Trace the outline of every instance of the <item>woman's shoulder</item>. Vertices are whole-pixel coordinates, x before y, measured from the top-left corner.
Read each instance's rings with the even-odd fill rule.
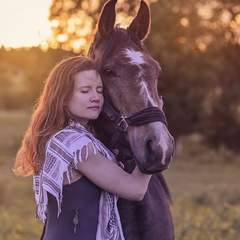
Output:
[[[68,127],[63,128],[59,130],[54,134],[52,135],[51,140],[56,140],[60,142],[68,141],[70,139],[74,140],[76,138],[82,138],[87,137],[87,136],[86,132],[80,129],[78,129],[67,126]]]
[[[86,131],[79,129],[73,128],[68,126],[64,128],[55,133],[49,140],[49,145],[51,146],[53,145],[58,146],[62,148],[68,149],[75,148],[77,145],[77,148],[80,148],[85,145],[92,141],[92,140],[89,136]]]

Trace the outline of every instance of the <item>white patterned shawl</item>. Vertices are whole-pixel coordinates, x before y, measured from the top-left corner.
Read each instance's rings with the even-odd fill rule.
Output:
[[[69,125],[52,136],[47,145],[45,161],[42,171],[39,175],[34,175],[33,185],[37,207],[36,212],[37,218],[45,222],[46,218],[46,213],[48,201],[47,192],[51,193],[56,198],[58,205],[58,217],[61,212],[63,176],[66,172],[69,183],[71,183],[72,171],[73,168],[77,168],[77,163],[86,160],[88,156],[88,153],[85,154],[85,159],[83,159],[82,150],[87,150],[87,145],[91,144],[95,153],[98,151],[110,160],[116,162],[114,155],[99,141],[79,123],[71,121]],[[121,226],[120,219],[117,207],[117,197],[107,192],[102,190],[100,198],[99,209],[98,226],[96,240],[122,240],[124,239]]]

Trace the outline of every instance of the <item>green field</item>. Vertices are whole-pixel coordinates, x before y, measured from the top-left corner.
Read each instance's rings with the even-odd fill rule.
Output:
[[[175,157],[169,170],[164,172],[173,197],[172,211],[175,227],[176,240],[240,240],[240,190],[239,186],[240,168],[240,161],[239,156],[234,155],[223,149],[218,152],[212,151],[200,144],[198,136],[192,136],[184,139],[182,153]]]
[[[217,152],[209,149],[200,143],[200,137],[196,135],[192,135],[183,139],[181,152],[176,155],[169,170],[164,173],[173,197],[172,212],[175,225],[176,240],[240,240],[240,189],[239,185],[240,169],[240,158],[222,148]],[[41,232],[42,224],[35,219],[35,207],[34,196],[32,190],[32,177],[24,178],[13,176],[11,169],[14,161],[14,158],[29,120],[29,113],[19,112],[0,112],[0,128],[1,132],[0,145],[0,240],[35,240],[39,239]]]

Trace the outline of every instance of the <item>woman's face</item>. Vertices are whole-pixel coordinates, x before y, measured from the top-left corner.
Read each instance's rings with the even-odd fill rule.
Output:
[[[82,125],[87,128],[89,120],[97,119],[101,111],[102,106],[104,101],[103,94],[103,87],[101,78],[99,74],[94,70],[87,70],[78,73],[75,77],[74,82],[74,88],[73,93],[68,102],[67,107],[70,113],[75,116]]]

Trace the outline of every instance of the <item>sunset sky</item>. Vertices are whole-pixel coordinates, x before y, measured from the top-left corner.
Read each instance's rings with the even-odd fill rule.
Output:
[[[51,4],[51,0],[0,0],[0,48],[3,44],[6,47],[13,47],[13,48],[29,46],[38,46],[42,39],[50,34],[50,24],[48,20],[49,8]]]

